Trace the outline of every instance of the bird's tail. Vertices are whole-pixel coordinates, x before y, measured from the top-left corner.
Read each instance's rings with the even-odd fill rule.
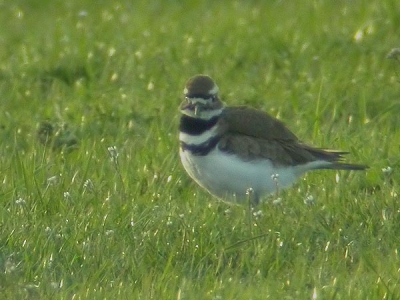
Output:
[[[322,169],[345,170],[364,170],[369,168],[367,165],[347,163],[343,163],[343,156],[349,152],[326,149],[321,149],[309,147],[307,151],[311,153],[316,159],[326,161],[327,163],[316,167],[316,169]]]

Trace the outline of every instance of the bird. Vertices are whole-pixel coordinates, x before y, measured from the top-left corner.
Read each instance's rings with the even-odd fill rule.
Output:
[[[337,170],[367,170],[367,165],[347,163],[343,162],[343,156],[349,152],[314,147],[302,142],[278,119],[260,110],[244,106],[226,106],[219,97],[219,88],[211,77],[207,75],[200,74],[192,77],[187,81],[184,90],[184,99],[179,108],[181,113],[179,125],[179,151],[182,164],[187,173],[195,182],[214,196],[226,202],[258,204],[267,195],[275,193],[281,189],[290,187],[307,171],[320,169]]]

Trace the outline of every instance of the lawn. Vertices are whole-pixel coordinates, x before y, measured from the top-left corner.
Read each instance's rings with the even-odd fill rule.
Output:
[[[362,299],[400,299],[400,205],[399,201],[400,161],[400,55],[386,56],[391,50],[400,46],[400,7],[395,0],[370,1],[115,1],[68,1],[0,1],[0,182],[0,299]],[[308,174],[293,187],[265,199],[264,203],[252,209],[220,202],[193,183],[180,165],[178,150],[179,105],[186,80],[199,72],[212,76],[219,86],[221,98],[230,105],[249,105],[266,111],[282,120],[304,141],[318,146],[348,150],[350,162],[368,164],[371,168],[364,172],[320,171]]]

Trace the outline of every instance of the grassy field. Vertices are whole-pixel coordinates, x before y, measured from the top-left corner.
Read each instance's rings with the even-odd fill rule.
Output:
[[[400,299],[400,205],[399,201],[400,133],[400,59],[386,57],[392,48],[400,47],[400,8],[394,0],[372,1],[99,1],[17,1],[0,1],[0,181],[0,299]],[[178,109],[184,84],[190,76],[206,72],[218,82],[223,100],[232,105],[246,104],[267,111],[283,120],[301,139],[314,145],[350,150],[349,161],[370,164],[368,172],[344,172],[322,171],[309,174],[292,188],[268,198],[266,202],[250,212],[247,206],[232,206],[218,201],[194,184],[181,167],[178,155],[177,127],[179,119]]]

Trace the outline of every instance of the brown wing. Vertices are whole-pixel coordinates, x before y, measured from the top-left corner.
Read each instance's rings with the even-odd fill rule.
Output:
[[[231,107],[225,108],[221,117],[221,122],[226,123],[229,132],[246,135],[269,140],[274,139],[293,141],[298,141],[297,137],[288,129],[285,126],[281,121],[261,111],[251,108],[242,106],[240,107]]]
[[[302,164],[316,160],[316,157],[314,156],[305,148],[295,141],[289,142],[284,140],[256,138],[252,136],[248,136],[241,134],[229,132],[229,133],[224,134],[219,143],[219,148],[223,151],[237,154],[245,160],[253,160],[258,158],[269,159],[276,165],[285,166]]]
[[[298,139],[291,131],[287,129],[283,123],[275,118],[261,111],[255,109],[244,107],[230,107],[225,109],[220,119],[220,124],[224,134],[219,143],[219,148],[224,151],[237,154],[246,160],[251,160],[259,158],[269,159],[279,165],[289,165],[301,163],[302,161],[306,162],[313,158],[306,152],[301,155],[297,155],[294,150],[298,144]]]
[[[296,136],[280,121],[273,117],[261,111],[245,107],[231,107],[225,109],[220,119],[220,125],[224,134],[220,141],[219,146],[221,150],[239,155],[246,160],[251,160],[259,158],[269,159],[276,165],[284,166],[305,164],[312,161],[319,160],[328,162],[326,166],[321,166],[321,168],[352,169],[364,169],[365,166],[354,165],[350,164],[341,164],[342,156],[348,152],[345,152],[315,148],[300,142]]]

